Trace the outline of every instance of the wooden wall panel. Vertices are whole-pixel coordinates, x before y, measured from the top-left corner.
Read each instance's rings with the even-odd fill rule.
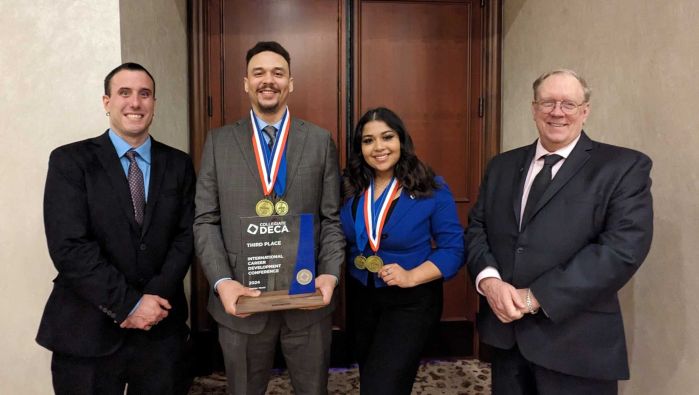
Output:
[[[243,81],[246,71],[245,57],[247,50],[259,41],[277,41],[289,51],[291,58],[291,75],[294,80],[294,92],[290,95],[289,106],[292,116],[303,118],[332,132],[336,143],[341,129],[340,110],[341,106],[338,89],[340,82],[340,31],[339,24],[341,8],[337,1],[317,0],[299,0],[281,1],[260,0],[252,1],[223,2],[222,76],[220,83],[222,92],[223,124],[231,123],[247,115],[250,108],[249,100],[243,88]]]
[[[357,118],[370,107],[385,106],[395,111],[404,121],[413,139],[419,157],[447,180],[454,195],[462,224],[466,224],[468,211],[475,200],[480,179],[480,166],[472,170],[473,163],[481,163],[482,121],[478,113],[478,100],[481,89],[481,45],[474,37],[480,37],[480,2],[431,1],[366,1],[361,3],[359,12],[356,62],[357,96]],[[475,296],[463,269],[455,279],[446,283],[443,320],[475,320]]]

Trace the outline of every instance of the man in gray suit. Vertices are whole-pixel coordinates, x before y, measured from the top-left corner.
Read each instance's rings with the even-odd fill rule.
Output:
[[[280,340],[294,389],[297,394],[327,394],[327,373],[330,355],[332,298],[344,259],[345,243],[338,216],[340,202],[338,161],[336,148],[328,132],[310,123],[288,115],[287,100],[293,89],[288,52],[276,42],[259,42],[247,52],[247,69],[244,85],[252,106],[251,114],[238,121],[210,132],[205,143],[197,187],[194,229],[196,250],[212,288],[208,308],[219,325],[219,340],[222,347],[230,394],[264,394],[269,379],[276,343]],[[316,265],[315,287],[322,293],[325,306],[310,310],[293,310],[245,315],[237,313],[236,306],[239,296],[258,296],[260,292],[242,285],[246,264],[241,258],[241,217],[255,216],[259,203],[266,199],[272,202],[282,200],[288,204],[289,214],[311,213],[314,217],[313,225]],[[263,147],[267,155],[278,155],[281,165],[270,170],[277,178],[263,176]],[[262,181],[271,179],[273,186]]]

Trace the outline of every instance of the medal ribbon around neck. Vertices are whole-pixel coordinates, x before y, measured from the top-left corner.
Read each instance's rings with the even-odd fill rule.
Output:
[[[376,201],[373,203],[374,180],[372,180],[369,186],[365,191],[364,198],[364,219],[366,231],[371,249],[376,253],[379,249],[382,231],[389,209],[395,198],[399,189],[399,184],[396,178],[392,177],[391,181]]]
[[[252,109],[250,110],[251,122],[253,130],[253,135],[252,140],[258,171],[265,196],[269,196],[274,189],[278,196],[283,196],[285,191],[285,180],[280,179],[278,184],[277,181],[278,176],[285,178],[286,174],[286,163],[285,150],[291,122],[290,112],[287,108],[282,119],[280,130],[277,133],[275,143],[270,153],[269,149],[262,136],[263,132],[259,129],[257,119]]]

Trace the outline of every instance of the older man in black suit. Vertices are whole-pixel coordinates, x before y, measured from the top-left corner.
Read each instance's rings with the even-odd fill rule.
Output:
[[[482,341],[496,348],[493,364],[493,393],[498,394],[617,394],[617,381],[629,377],[624,331],[617,293],[641,265],[649,250],[652,236],[651,160],[640,152],[592,141],[581,129],[590,112],[590,92],[584,79],[571,70],[556,70],[540,76],[534,83],[533,115],[540,137],[533,144],[498,155],[489,163],[477,202],[471,212],[466,237],[468,249],[468,268],[483,298],[477,324]]]
[[[125,63],[110,72],[105,79],[104,106],[111,128],[100,136],[57,148],[50,156],[44,199],[45,230],[50,254],[58,273],[39,328],[37,342],[53,352],[52,367],[54,391],[58,394],[123,394],[127,382],[129,393],[158,394],[186,393],[183,371],[183,349],[188,330],[186,326],[187,308],[182,282],[192,258],[195,175],[189,155],[154,140],[148,133],[154,115],[155,103],[155,82],[147,70],[136,63]]]

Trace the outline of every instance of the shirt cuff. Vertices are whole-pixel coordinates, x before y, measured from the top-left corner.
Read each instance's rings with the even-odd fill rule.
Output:
[[[501,279],[499,271],[495,267],[489,266],[480,272],[477,276],[475,280],[476,289],[479,294],[485,296],[481,289],[479,285],[482,280],[488,278],[494,278]]]
[[[222,281],[231,280],[233,279],[229,277],[225,277],[216,281],[213,287],[214,292],[217,293],[217,287]]]
[[[141,302],[143,297],[142,296],[139,300],[129,313],[128,316],[130,316],[136,311],[139,306]]]

